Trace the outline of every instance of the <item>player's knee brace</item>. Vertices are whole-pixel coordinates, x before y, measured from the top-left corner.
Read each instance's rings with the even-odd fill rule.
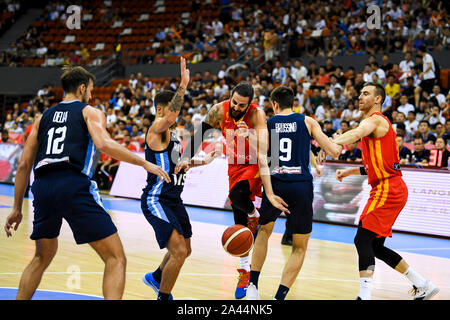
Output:
[[[249,213],[253,211],[254,207],[253,203],[250,198],[251,194],[249,182],[246,180],[236,183],[235,186],[230,190],[229,197],[231,202],[233,206],[244,212]]]
[[[381,242],[376,239],[373,244],[373,248],[376,259],[377,258],[383,261],[392,268],[394,268],[399,264],[402,259],[402,257],[394,251],[384,246],[384,241]]]
[[[375,265],[375,257],[372,246],[373,236],[370,231],[360,228],[359,227],[357,233],[354,239],[354,243],[356,247],[358,254],[359,271],[370,270],[374,271]]]

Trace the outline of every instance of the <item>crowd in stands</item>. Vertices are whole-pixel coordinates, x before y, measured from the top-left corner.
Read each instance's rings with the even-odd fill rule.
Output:
[[[289,86],[295,93],[293,112],[303,113],[316,119],[329,137],[356,127],[362,119],[362,113],[358,109],[358,95],[365,82],[375,82],[384,85],[387,95],[382,107],[383,114],[388,117],[397,133],[401,163],[447,168],[450,148],[450,91],[440,83],[439,67],[429,50],[448,50],[449,21],[441,2],[429,1],[427,6],[407,0],[406,1],[382,3],[383,25],[382,31],[369,31],[357,13],[363,8],[358,2],[346,1],[321,2],[314,4],[297,1],[283,1],[277,4],[284,14],[269,14],[263,4],[252,4],[233,7],[221,12],[220,19],[214,19],[210,24],[199,21],[193,27],[179,26],[181,38],[192,52],[196,62],[228,57],[238,47],[238,53],[251,48],[246,54],[249,61],[263,53],[267,62],[257,67],[252,63],[241,64],[239,68],[230,68],[225,62],[217,75],[207,71],[193,73],[177,123],[176,131],[180,140],[187,140],[204,119],[212,105],[228,98],[234,85],[241,81],[252,82],[255,92],[254,101],[264,110],[268,118],[274,115],[269,99],[271,90],[280,85]],[[168,79],[163,82],[153,80],[147,75],[139,73],[130,75],[126,82],[119,83],[107,100],[95,95],[91,104],[105,113],[108,129],[112,137],[134,151],[143,151],[145,134],[155,117],[156,110],[152,100],[160,90],[176,90],[178,83],[176,79]],[[34,116],[58,102],[53,88],[46,84],[26,106],[16,103],[6,117],[2,129],[2,142],[22,143],[20,137],[27,138]],[[322,27],[329,28],[337,38],[319,38],[325,43],[306,43],[292,52],[302,52],[308,56],[328,56],[324,65],[317,65],[313,59],[305,66],[297,53],[292,59],[280,59],[278,41]],[[108,188],[118,167],[117,161],[102,154],[96,175],[101,187]],[[361,71],[349,66],[346,70],[334,62],[332,55],[370,53],[366,64]],[[399,61],[391,61],[386,53],[379,62],[373,54],[392,52],[389,42],[383,42],[393,31],[405,39],[396,38],[394,49],[405,53]],[[357,142],[346,147],[338,160],[361,162],[362,154]],[[29,41],[36,48],[40,31],[31,28],[23,38],[23,45]],[[228,23],[237,22],[242,26],[229,30],[222,20]],[[49,20],[53,9],[62,10],[64,5],[48,7]],[[157,38],[170,37],[170,32],[157,32]],[[211,50],[217,43],[224,52]],[[155,58],[164,56],[164,52],[156,52]],[[430,37],[439,37],[438,41],[429,41]],[[55,13],[52,18],[57,19],[62,16]],[[194,1],[192,6],[200,5],[200,1]],[[200,43],[204,46],[199,50],[195,47]],[[196,35],[190,45],[191,35]],[[211,42],[204,42],[203,36]],[[344,50],[338,48],[342,43]],[[51,52],[50,48],[44,54]]]
[[[4,32],[10,28],[18,18],[22,15],[23,11],[22,1],[10,0],[6,1],[0,1],[0,36],[2,36]]]
[[[250,70],[243,74],[238,75],[224,64],[221,70],[215,75],[208,71],[193,73],[177,123],[176,131],[179,138],[186,141],[205,118],[212,105],[229,98],[231,89],[240,81],[247,81],[253,84],[255,95],[253,100],[264,110],[268,118],[274,115],[269,99],[271,90],[280,85],[289,86],[295,93],[293,112],[303,113],[316,119],[321,125],[325,134],[332,138],[335,133],[343,133],[357,126],[362,119],[362,113],[358,109],[358,95],[365,82],[378,82],[384,86],[387,94],[382,107],[383,114],[388,117],[397,133],[401,163],[447,168],[450,145],[450,94],[448,89],[442,89],[436,76],[434,58],[421,46],[416,58],[408,51],[401,61],[389,61],[385,56],[379,64],[373,56],[369,56],[368,61],[363,70],[354,70],[353,66],[345,70],[340,66],[334,64],[330,57],[325,64],[317,67],[313,61],[307,66],[303,66],[300,59],[283,63],[277,60],[273,68],[263,68],[258,72]],[[90,104],[106,113],[107,128],[113,138],[134,151],[143,151],[145,134],[155,117],[156,110],[152,100],[160,90],[176,90],[178,83],[177,79],[167,80],[163,83],[150,81],[152,79],[140,73],[131,75],[125,83],[119,83],[109,99],[103,100],[96,96]],[[31,127],[33,117],[56,103],[53,87],[45,85],[23,109],[16,103],[3,126],[3,131],[11,134],[24,133]],[[107,186],[112,180],[119,163],[102,154],[98,173],[103,181],[102,187]],[[346,147],[338,160],[361,162],[362,157],[358,142]],[[8,135],[2,135],[3,142],[8,142]],[[431,69],[427,70],[430,62]]]
[[[146,38],[143,43],[130,44],[130,48],[152,49],[150,54],[127,62],[132,63],[144,62],[157,64],[173,62],[175,57],[183,54],[192,63],[240,58],[247,60],[259,58],[266,61],[279,57],[286,58],[375,54],[414,51],[424,44],[429,51],[449,50],[450,44],[450,16],[444,1],[435,0],[425,1],[402,0],[388,1],[357,1],[353,0],[312,2],[296,0],[288,1],[233,1],[228,0],[190,1],[185,12],[176,11],[176,19],[160,23],[161,17],[154,13],[165,12],[177,4],[162,0],[156,10],[153,2],[139,5],[143,11],[148,7],[148,12],[140,16],[132,15],[126,7],[114,4],[118,1],[83,1],[83,17],[99,16],[100,22],[114,29],[123,30],[121,34],[113,33],[107,55],[111,56],[116,51],[125,48],[126,29],[121,22],[138,22],[144,19],[155,19],[159,26],[154,33],[139,33],[140,38]],[[67,1],[51,2],[37,19],[43,23],[33,25],[14,43],[5,51],[0,53],[0,65],[27,65],[31,60],[25,58],[40,58],[39,65],[49,65],[43,61],[52,58],[52,65],[72,64],[85,65],[92,62],[91,56],[96,53],[95,44],[69,43],[61,50],[59,42],[69,41],[63,37],[57,40],[48,33],[52,22],[59,21],[62,29],[67,19],[66,7],[71,4]],[[373,4],[378,5],[381,13],[380,28],[371,30],[366,23],[370,17],[366,7]],[[139,32],[130,27],[130,35]],[[193,16],[199,12],[207,13],[203,16]],[[79,33],[87,33],[82,29]]]

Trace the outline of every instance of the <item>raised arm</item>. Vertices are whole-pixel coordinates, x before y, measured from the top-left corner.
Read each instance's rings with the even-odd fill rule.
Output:
[[[153,124],[150,129],[153,132],[157,133],[161,133],[165,131],[171,127],[175,123],[178,116],[183,103],[186,89],[189,83],[190,77],[190,71],[186,67],[186,61],[184,57],[180,57],[180,63],[181,81],[176,93],[170,102],[168,106],[168,111],[163,118],[157,119]]]
[[[378,116],[373,116],[368,118],[367,118],[362,121],[357,128],[350,130],[334,139],[333,142],[340,145],[346,145],[355,142],[359,140],[363,137],[367,136],[374,132],[378,125],[380,121]]]

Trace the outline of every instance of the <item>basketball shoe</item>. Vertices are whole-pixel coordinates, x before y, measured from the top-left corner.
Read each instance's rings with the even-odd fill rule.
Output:
[[[235,298],[237,299],[241,299],[245,297],[246,295],[247,290],[249,282],[250,274],[250,272],[249,272],[244,269],[236,269],[239,273],[238,283],[236,289],[235,294]]]
[[[146,273],[143,278],[143,282],[148,286],[150,286],[155,292],[158,297],[160,287],[160,283],[159,283],[154,279],[153,274],[154,273]],[[173,300],[173,297],[171,293],[168,300]]]
[[[251,282],[248,286],[246,296],[246,300],[260,300],[260,298],[258,290],[254,284],[252,283]]]
[[[434,296],[439,292],[439,288],[438,288],[428,280],[427,279],[424,286],[419,288],[413,285],[413,287],[410,291],[410,293],[414,296],[414,300],[428,300]]]

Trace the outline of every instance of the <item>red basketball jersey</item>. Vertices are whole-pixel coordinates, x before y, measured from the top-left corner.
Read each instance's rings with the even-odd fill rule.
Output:
[[[396,134],[389,120],[383,115],[380,113],[376,112],[371,115],[372,116],[376,114],[381,116],[389,122],[389,129],[385,136],[380,138],[362,137],[362,157],[364,166],[368,176],[368,182],[373,186],[377,184],[381,181],[396,176],[403,176],[400,170],[398,149],[396,139]]]
[[[254,109],[259,107],[256,103],[251,103],[243,117],[237,121],[232,118],[229,113],[230,100],[226,100],[223,102],[224,110],[224,116],[221,125],[222,133],[226,140],[226,153],[227,151],[229,165],[242,164],[257,164],[257,155],[255,147],[251,146],[248,138],[235,135],[235,131],[238,130],[237,122],[244,121],[250,130],[252,129],[250,122],[250,116]]]

